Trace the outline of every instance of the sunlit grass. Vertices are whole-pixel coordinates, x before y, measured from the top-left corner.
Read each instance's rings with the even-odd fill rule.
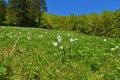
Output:
[[[120,57],[120,38],[108,38],[104,37],[90,36],[78,33],[66,31],[48,30],[37,28],[26,28],[8,27],[4,26],[6,27],[0,27],[0,80],[8,79],[19,80],[119,80],[120,78]]]

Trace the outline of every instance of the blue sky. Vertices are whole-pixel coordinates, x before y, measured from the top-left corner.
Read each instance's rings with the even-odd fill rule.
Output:
[[[96,13],[100,13],[104,10],[113,11],[120,9],[120,0],[46,0],[48,9],[48,12],[47,13],[60,15],[63,16],[68,16],[72,13],[77,14],[75,15],[81,14],[85,14]]]
[[[120,0],[46,0],[48,9],[48,12],[47,13],[59,15],[64,16],[68,16],[73,13],[77,15],[82,14],[98,13],[101,13],[103,10],[114,11],[118,9],[120,9]]]

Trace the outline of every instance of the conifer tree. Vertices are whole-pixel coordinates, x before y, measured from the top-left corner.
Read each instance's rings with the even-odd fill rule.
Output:
[[[44,0],[32,0],[33,5],[32,5],[34,13],[37,15],[38,21],[38,27],[40,27],[40,22],[42,18],[42,12],[46,12],[47,10],[46,1]]]
[[[0,25],[4,25],[5,18],[6,14],[6,5],[5,0],[0,0]]]
[[[10,2],[10,6],[9,7],[11,8],[9,8],[12,12],[14,16],[15,14],[16,20],[17,27],[18,26],[28,26],[29,20],[29,15],[28,17],[29,11],[28,12],[29,6],[29,0],[10,0],[9,4]],[[11,13],[11,15],[12,15],[12,14]]]
[[[13,20],[15,25],[20,26],[35,26],[39,25],[40,27],[40,22],[42,14],[42,12],[43,12],[47,11],[46,2],[45,0],[9,0],[9,10],[8,8],[9,19],[15,19]],[[38,18],[38,20],[36,23],[36,18]],[[15,16],[14,17],[14,18],[11,17]]]

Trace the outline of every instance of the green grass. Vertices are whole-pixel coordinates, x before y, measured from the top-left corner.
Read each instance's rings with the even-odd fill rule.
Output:
[[[120,38],[107,38],[103,37],[91,36],[86,35],[73,32],[66,31],[48,30],[37,28],[24,28],[10,27],[4,26],[6,27],[0,27],[0,80],[120,80]],[[60,36],[61,42],[58,42],[57,35],[58,36]],[[53,46],[54,42],[58,43],[57,46]]]

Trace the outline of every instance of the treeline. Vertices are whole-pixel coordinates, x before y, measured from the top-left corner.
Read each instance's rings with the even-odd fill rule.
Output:
[[[104,11],[100,14],[95,14],[95,13],[88,15],[76,15],[72,14],[69,16],[60,16],[56,15],[44,14],[43,16],[45,20],[46,18],[46,22],[49,22],[45,24],[48,25],[48,24],[51,26],[45,26],[48,28],[55,29],[66,30],[70,30],[75,31],[77,32],[86,34],[91,35],[103,36],[110,37],[120,37],[120,10],[117,10],[113,12],[109,11]]]
[[[8,4],[5,0],[0,0],[0,25],[4,25],[15,26],[26,27],[30,26],[29,27],[33,26],[36,27],[40,27],[40,22],[42,14],[42,13],[47,11],[46,2],[45,0],[8,0]]]
[[[7,4],[5,1],[6,0],[0,0],[0,26],[3,25],[13,26],[30,27],[39,27],[49,29],[66,30],[76,31],[77,32],[86,34],[91,35],[103,36],[110,37],[120,37],[120,10],[117,10],[113,12],[111,11],[104,11],[100,14],[95,14],[95,13],[88,15],[76,15],[72,14],[69,16],[61,16],[49,14],[44,13],[47,11],[46,2],[45,0],[9,0]]]

